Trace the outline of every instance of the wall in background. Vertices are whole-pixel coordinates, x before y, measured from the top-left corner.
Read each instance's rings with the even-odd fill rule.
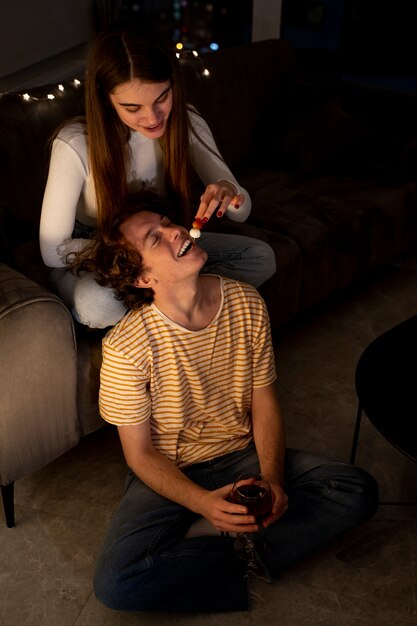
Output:
[[[6,76],[77,47],[89,40],[94,30],[94,0],[1,0],[0,9],[0,40],[1,44],[0,67],[0,77]]]
[[[143,16],[153,18],[162,30],[170,32],[174,41],[183,41],[184,45],[202,51],[241,44],[280,36],[282,0],[147,0],[0,0],[0,91],[19,91],[45,84],[64,81],[83,77],[87,45],[95,31],[101,24],[118,17],[133,19]]]
[[[253,0],[252,27],[252,41],[256,41],[274,38],[279,38],[281,29],[282,0]]]
[[[415,35],[414,3],[407,0],[322,0],[282,0],[282,13],[281,36],[291,42],[299,51],[299,58],[307,65],[316,70],[328,70],[342,74],[348,72],[389,75],[417,74],[417,39]]]

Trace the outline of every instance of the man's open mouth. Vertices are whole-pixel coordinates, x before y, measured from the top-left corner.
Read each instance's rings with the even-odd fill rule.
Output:
[[[193,242],[191,240],[187,239],[186,239],[182,245],[177,256],[180,257],[182,257],[186,255],[191,250],[193,246]]]

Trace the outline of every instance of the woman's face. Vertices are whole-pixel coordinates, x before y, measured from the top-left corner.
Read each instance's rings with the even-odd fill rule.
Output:
[[[167,121],[171,112],[173,99],[171,81],[160,83],[143,83],[138,78],[117,86],[110,95],[110,99],[121,121],[125,123],[131,129],[140,133],[146,137],[156,139],[162,137],[165,132]]]

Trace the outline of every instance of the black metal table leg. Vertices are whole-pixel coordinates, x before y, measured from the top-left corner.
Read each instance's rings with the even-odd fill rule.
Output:
[[[359,402],[358,407],[357,415],[352,445],[350,461],[351,464],[354,464],[355,461],[358,442],[362,413],[362,408],[360,403]]]
[[[7,485],[1,485],[1,491],[6,522],[7,527],[10,528],[15,526],[14,500],[14,483],[11,483]]]

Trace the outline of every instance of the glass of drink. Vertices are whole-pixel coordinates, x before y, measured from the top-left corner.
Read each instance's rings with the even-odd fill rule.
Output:
[[[257,525],[261,525],[271,511],[273,501],[271,489],[269,483],[259,473],[246,473],[239,476],[234,483],[231,494],[231,498],[232,502],[243,505],[247,508],[249,514],[255,516]],[[252,561],[256,559],[256,555],[263,546],[259,538],[256,538],[254,533],[240,533],[235,540],[235,550],[237,555],[241,558]]]

